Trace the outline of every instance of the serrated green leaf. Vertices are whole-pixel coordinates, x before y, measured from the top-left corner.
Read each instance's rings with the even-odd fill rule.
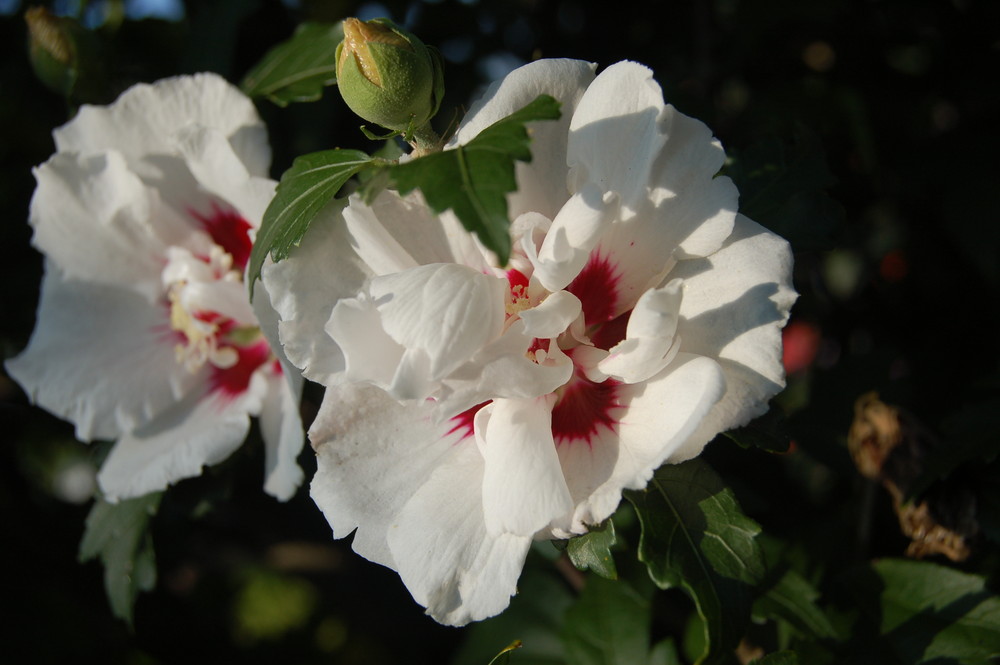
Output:
[[[764,575],[763,555],[755,538],[761,528],[743,514],[733,494],[707,464],[696,459],[677,465],[665,465],[658,470],[645,490],[627,492],[626,497],[635,507],[641,523],[639,559],[646,564],[653,581],[662,588],[682,588],[690,595],[705,623],[707,646],[698,663],[716,662],[735,647],[745,632],[749,619],[754,586],[760,583]]]
[[[827,617],[815,602],[820,595],[803,577],[793,570],[788,570],[770,588],[763,592],[753,605],[753,613],[757,616],[786,621],[805,635],[820,639],[837,637],[835,629]]]
[[[336,47],[343,39],[342,23],[319,23],[307,22],[300,25],[291,38],[269,50],[253,69],[247,73],[241,85],[244,92],[251,97],[264,96],[274,103],[283,107],[293,102],[305,102],[318,100],[322,95],[323,88],[336,83]]]
[[[602,577],[613,580],[617,578],[617,571],[614,559],[610,549],[617,541],[613,521],[609,519],[602,524],[592,527],[588,533],[568,540],[566,551],[574,566],[581,570],[591,570]]]
[[[381,162],[358,150],[334,149],[307,154],[297,158],[290,169],[284,173],[279,183],[274,197],[266,210],[251,253],[248,269],[248,279],[251,297],[265,259],[269,253],[275,262],[285,258],[293,247],[298,245],[309,226],[320,212],[336,195],[344,184],[356,174]]]
[[[100,499],[96,501],[87,518],[84,535],[80,544],[79,559],[82,563],[99,557],[103,565],[105,588],[113,614],[131,625],[135,600],[140,592],[153,589],[156,579],[155,557],[149,530],[149,522],[159,506],[162,493],[153,493],[145,496],[112,504]]]
[[[577,665],[636,665],[649,661],[649,631],[651,619],[651,609],[649,600],[643,597],[628,584],[622,581],[612,581],[597,577],[589,577],[580,598],[566,613],[562,636],[568,662]]]
[[[799,665],[799,659],[795,652],[786,650],[773,653],[762,658],[751,661],[750,665]]]
[[[452,209],[466,229],[476,234],[484,245],[496,254],[501,265],[506,265],[511,249],[506,195],[517,188],[514,161],[531,161],[530,136],[525,124],[534,121],[559,119],[559,102],[547,95],[541,95],[521,110],[489,126],[467,144],[448,150],[427,155],[390,168],[391,180],[402,195],[419,188],[428,204],[437,214]]]
[[[1000,659],[1000,597],[991,591],[983,577],[964,573],[934,563],[897,559],[884,559],[845,580],[868,622],[872,623],[885,643],[901,663],[916,665],[923,663],[953,663],[963,665],[990,665]]]

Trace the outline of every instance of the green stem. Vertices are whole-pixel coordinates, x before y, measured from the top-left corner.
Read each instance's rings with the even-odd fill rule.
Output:
[[[440,151],[442,148],[442,139],[434,130],[429,122],[414,131],[410,142],[414,149],[413,157],[418,157],[427,154]]]

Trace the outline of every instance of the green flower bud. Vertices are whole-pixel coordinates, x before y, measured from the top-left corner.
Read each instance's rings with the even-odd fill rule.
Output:
[[[338,86],[347,105],[360,117],[391,130],[407,133],[418,131],[425,126],[438,110],[443,96],[443,79],[441,61],[436,51],[422,43],[418,38],[397,26],[387,19],[376,19],[366,22],[353,18],[344,19],[344,38],[336,52]]]
[[[70,18],[56,16],[43,7],[31,7],[26,10],[25,17],[29,34],[29,55],[32,66],[38,78],[51,90],[76,101],[90,102],[102,101],[101,94],[103,90],[104,74],[94,35]]]

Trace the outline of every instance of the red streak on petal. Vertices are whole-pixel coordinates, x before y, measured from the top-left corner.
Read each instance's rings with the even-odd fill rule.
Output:
[[[565,289],[580,299],[585,317],[585,324],[589,326],[610,321],[615,315],[615,310],[618,303],[617,285],[620,278],[617,272],[617,266],[612,264],[608,259],[595,252],[590,255],[588,262],[574,280]]]
[[[189,213],[199,221],[215,243],[233,257],[233,267],[241,271],[245,268],[250,256],[252,245],[248,232],[252,227],[236,210],[227,210],[212,202],[212,213],[204,215],[189,209]]]
[[[247,390],[253,373],[262,365],[272,358],[271,351],[266,341],[262,340],[254,344],[243,347],[233,347],[238,355],[238,360],[233,366],[225,369],[213,366],[212,376],[210,380],[211,389],[221,393],[226,397],[231,399],[238,396]]]
[[[507,278],[512,291],[514,291],[516,286],[526,290],[529,284],[529,278],[517,269],[511,269],[507,271]]]
[[[474,434],[474,419],[479,410],[491,402],[493,400],[488,400],[469,408],[469,409],[451,418],[450,421],[455,424],[446,433],[446,436],[456,432],[460,432],[460,441]]]
[[[581,369],[577,368],[574,376],[564,389],[552,413],[552,429],[554,439],[557,445],[568,444],[581,441],[591,447],[593,437],[601,433],[602,429],[613,430],[619,421],[615,414],[622,406],[618,401],[618,387],[621,383],[610,378],[599,384],[586,378]]]
[[[608,350],[626,338],[627,325],[631,314],[631,309],[612,320],[598,326],[590,335],[591,341],[597,348]]]

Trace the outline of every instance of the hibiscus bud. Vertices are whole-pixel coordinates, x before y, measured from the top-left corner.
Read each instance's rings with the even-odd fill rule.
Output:
[[[423,128],[437,111],[443,96],[443,80],[441,62],[436,52],[422,43],[418,38],[397,26],[387,19],[375,19],[365,22],[352,18],[344,19],[344,38],[336,52],[338,86],[345,101],[354,112],[366,120],[395,131],[410,132]]]
[[[99,101],[100,89],[103,79],[103,73],[93,35],[71,18],[56,16],[43,7],[31,7],[26,10],[25,17],[29,34],[29,55],[32,66],[39,79],[50,89],[62,95],[81,101]]]

